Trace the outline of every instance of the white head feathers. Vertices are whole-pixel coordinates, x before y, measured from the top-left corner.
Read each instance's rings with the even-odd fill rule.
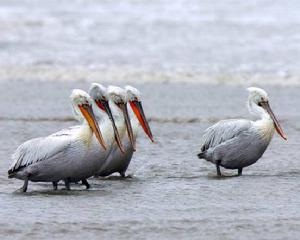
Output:
[[[135,101],[140,101],[141,97],[141,93],[135,88],[131,86],[127,85],[126,87],[125,85],[125,90],[127,94],[128,100],[132,101],[137,100]]]
[[[103,84],[93,83],[90,88],[89,91],[89,93],[92,99],[96,100],[97,99],[107,98],[107,88],[102,85]]]
[[[263,89],[255,87],[251,87],[247,88],[247,89],[249,93],[249,101],[251,101],[257,104],[262,101],[268,101],[268,94]]]
[[[73,104],[77,105],[81,105],[86,104],[91,105],[92,103],[91,97],[84,91],[79,89],[74,89],[71,94],[70,97],[71,100]]]
[[[109,99],[110,99],[116,103],[125,103],[127,102],[127,98],[126,95],[127,95],[125,90],[119,87],[115,86],[109,86],[107,89],[107,93],[109,97]]]

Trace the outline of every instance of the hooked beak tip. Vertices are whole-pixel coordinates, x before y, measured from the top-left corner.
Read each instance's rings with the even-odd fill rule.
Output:
[[[154,143],[154,141],[151,130],[145,115],[143,110],[142,103],[139,101],[129,101],[130,105],[134,113],[142,127],[144,131],[151,141],[152,142]]]
[[[286,141],[287,141],[287,137],[285,135],[283,136],[281,137]]]

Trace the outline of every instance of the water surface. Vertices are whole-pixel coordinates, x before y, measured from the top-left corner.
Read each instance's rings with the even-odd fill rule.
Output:
[[[1,83],[1,89],[9,89],[0,93],[1,106],[0,173],[0,230],[2,239],[53,239],[53,237],[63,239],[100,239],[157,239],[201,239],[294,239],[300,236],[300,199],[299,195],[300,179],[299,150],[300,115],[295,109],[299,99],[299,88],[264,86],[270,95],[270,103],[281,122],[289,141],[284,141],[276,135],[265,154],[256,164],[245,169],[242,177],[216,178],[215,167],[207,162],[197,159],[196,155],[203,130],[221,118],[249,117],[245,107],[247,94],[244,86],[234,86],[191,84],[142,84],[136,85],[143,93],[145,111],[151,120],[151,125],[157,143],[153,144],[141,133],[137,143],[137,151],[128,170],[133,175],[132,179],[120,180],[116,177],[104,180],[90,179],[92,189],[86,190],[80,186],[72,186],[72,191],[59,190],[54,192],[51,185],[46,183],[30,183],[28,192],[23,194],[14,191],[23,185],[21,181],[7,178],[7,170],[11,162],[10,155],[20,143],[28,139],[49,134],[62,128],[77,124],[69,118],[71,114],[68,97],[71,87],[87,89],[90,83],[80,82],[55,83],[30,81],[25,82],[11,81]],[[226,175],[233,175],[237,172],[226,170]]]

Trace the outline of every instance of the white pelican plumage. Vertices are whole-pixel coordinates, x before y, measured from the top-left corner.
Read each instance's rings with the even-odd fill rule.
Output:
[[[116,142],[118,150],[122,153],[126,152],[125,151],[122,145],[121,139],[116,124],[119,126],[121,124],[118,118],[116,123],[111,111],[109,104],[109,97],[107,93],[107,89],[102,85],[92,84],[89,90],[89,94],[93,100],[93,108],[100,128],[104,139],[107,144],[108,154],[106,153],[108,157],[110,153],[114,148]],[[81,179],[82,182],[88,190],[90,186],[86,179]],[[110,137],[112,132],[114,132],[114,137],[115,141],[114,143],[113,138]],[[127,114],[125,111],[122,115]],[[128,120],[128,115],[127,118]],[[79,181],[74,181],[77,182]]]
[[[111,139],[115,140],[113,132],[105,132],[105,137],[104,139],[94,115],[92,108],[92,101],[89,95],[85,92],[81,90],[76,89],[72,91],[70,98],[77,116],[81,116],[83,122],[81,126],[66,129],[46,137],[35,138],[25,142],[17,148],[16,152],[12,155],[13,162],[8,171],[9,177],[24,180],[24,184],[21,189],[24,193],[27,189],[29,180],[35,182],[51,182],[56,183],[60,180],[71,181],[78,181],[94,175],[110,152],[107,148],[106,141]]]
[[[125,177],[125,173],[129,165],[136,147],[135,147],[138,129],[140,124],[144,131],[153,143],[154,141],[153,136],[149,125],[144,113],[141,100],[141,95],[139,91],[135,88],[130,86],[126,86],[124,90],[118,87],[110,86],[108,89],[108,94],[112,100],[110,104],[116,124],[117,125],[125,152],[126,153],[121,153],[115,146],[107,159],[100,169],[97,173],[98,176],[107,176],[117,171],[122,177]],[[131,117],[129,123],[127,123],[126,118],[128,115],[128,113],[126,105],[128,101],[133,111],[135,117]],[[122,107],[122,111],[117,107],[118,103],[116,96],[122,96],[124,102]],[[123,117],[125,115],[125,123]],[[127,135],[126,132],[126,128],[127,130]]]
[[[242,119],[223,120],[217,123],[206,130],[203,137],[203,143],[201,147],[201,151],[197,156],[211,162],[216,165],[218,176],[221,176],[220,166],[229,169],[238,169],[238,175],[241,175],[243,168],[253,164],[262,156],[269,144],[273,136],[274,130],[284,139],[287,139],[273,112],[270,107],[268,94],[262,89],[254,87],[251,87],[247,89],[249,91],[248,108],[251,113],[259,118],[259,120],[253,121]]]

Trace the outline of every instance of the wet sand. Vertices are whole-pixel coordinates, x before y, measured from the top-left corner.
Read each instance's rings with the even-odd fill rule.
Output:
[[[263,156],[256,164],[245,169],[243,177],[234,177],[216,178],[215,166],[196,158],[201,135],[204,129],[220,119],[242,117],[249,118],[245,105],[247,94],[244,86],[234,86],[173,83],[169,84],[134,84],[142,91],[145,111],[151,120],[154,135],[157,143],[153,144],[140,132],[137,145],[137,149],[127,173],[134,174],[132,179],[121,180],[116,177],[105,179],[90,179],[92,189],[86,190],[80,186],[72,186],[72,191],[61,190],[54,192],[51,185],[46,183],[30,183],[28,192],[24,194],[14,192],[22,185],[21,181],[7,178],[7,170],[11,162],[10,156],[19,144],[30,138],[46,135],[77,123],[71,120],[71,114],[68,97],[72,88],[88,89],[89,82],[74,82],[2,81],[0,85],[1,116],[0,163],[0,230],[2,239],[51,239],[55,238],[66,239],[98,238],[109,239],[169,239],[173,238],[190,239],[294,239],[300,236],[300,199],[299,195],[300,179],[299,151],[300,115],[296,110],[299,103],[299,87],[262,86],[269,92],[271,105],[278,117],[288,137],[287,143],[275,135],[271,144]],[[233,175],[237,172],[226,170],[226,175]]]

